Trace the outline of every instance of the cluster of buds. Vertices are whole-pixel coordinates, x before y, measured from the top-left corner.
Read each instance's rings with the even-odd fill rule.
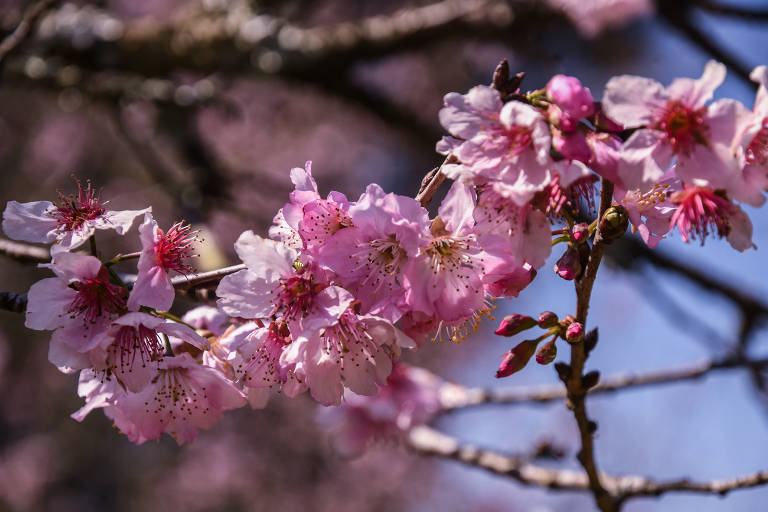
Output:
[[[540,314],[537,319],[525,315],[515,314],[508,315],[503,319],[495,333],[500,336],[510,337],[531,329],[538,327],[545,330],[545,333],[536,338],[522,341],[503,356],[503,360],[496,373],[497,378],[507,377],[523,369],[535,353],[537,363],[547,365],[553,362],[557,354],[556,340],[562,339],[571,344],[580,343],[584,338],[584,326],[571,315],[566,315],[561,321],[555,313],[546,310]]]

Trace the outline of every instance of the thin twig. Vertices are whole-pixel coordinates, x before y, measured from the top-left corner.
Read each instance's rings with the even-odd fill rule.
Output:
[[[768,368],[768,358],[742,360],[735,358],[728,358],[716,361],[705,361],[684,366],[640,373],[621,373],[602,379],[600,383],[589,391],[590,395],[611,393],[628,389],[675,383],[699,379],[713,371],[742,368],[756,370]],[[562,386],[556,385],[502,389],[463,388],[452,383],[446,384],[441,396],[442,409],[446,412],[469,407],[494,404],[543,404],[567,398],[567,392]]]
[[[425,175],[421,184],[420,189],[415,198],[425,208],[430,202],[432,198],[446,178],[446,177],[442,172],[443,165],[459,162],[452,154],[447,156],[443,163],[439,167],[435,168]]]
[[[577,457],[586,471],[591,489],[598,507],[604,512],[609,512],[617,509],[617,504],[601,483],[595,459],[593,443],[593,433],[596,425],[588,418],[585,401],[587,390],[583,383],[583,370],[588,355],[583,342],[571,345],[570,373],[564,381],[566,385],[568,404],[572,410],[579,429],[581,444]],[[589,258],[584,274],[575,284],[577,299],[576,320],[586,326],[587,316],[592,290],[607,243],[603,238],[598,221],[598,226]],[[609,180],[603,179],[601,185],[601,196],[598,219],[601,219],[606,210],[610,207],[614,186]]]
[[[457,439],[425,426],[418,426],[409,432],[406,440],[408,448],[420,455],[454,460],[471,467],[480,468],[493,473],[511,478],[522,484],[547,488],[552,490],[584,492],[593,490],[586,474],[570,470],[558,470],[541,467],[529,463],[526,458],[515,455],[507,455],[462,444]],[[762,471],[752,474],[734,478],[701,482],[696,482],[686,479],[660,482],[641,476],[628,475],[619,476],[600,474],[600,479],[616,498],[616,507],[628,499],[643,497],[655,497],[670,492],[685,492],[724,495],[733,490],[755,487],[768,484],[768,471]]]
[[[187,276],[180,276],[174,277],[171,281],[175,289],[188,290],[205,285],[211,285],[218,282],[224,277],[230,274],[246,269],[246,264],[239,264],[211,271],[194,274]]]
[[[768,20],[768,10],[763,8],[732,5],[706,0],[692,0],[692,3],[697,7],[717,15],[741,18],[746,21],[764,21]]]
[[[4,255],[13,259],[23,262],[43,263],[50,262],[51,258],[49,250],[43,247],[9,240],[4,238],[0,238],[0,254]]]
[[[0,63],[25,40],[31,31],[37,19],[47,10],[55,4],[58,0],[40,0],[26,10],[20,21],[16,27],[0,44]]]

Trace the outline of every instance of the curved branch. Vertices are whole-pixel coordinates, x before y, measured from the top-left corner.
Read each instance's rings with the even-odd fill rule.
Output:
[[[768,10],[754,7],[739,6],[719,3],[708,0],[693,0],[693,4],[697,7],[713,14],[718,15],[741,18],[746,21],[768,21]]]
[[[7,36],[0,44],[0,63],[26,39],[31,31],[35,22],[41,15],[55,4],[59,0],[40,0],[26,10],[20,21],[12,33]]]
[[[676,368],[651,371],[644,373],[620,373],[604,379],[596,386],[589,391],[590,395],[611,393],[628,389],[681,382],[698,379],[714,371],[741,368],[756,370],[768,367],[768,358],[745,360],[734,358],[728,358],[717,361],[706,361]],[[541,404],[561,400],[567,398],[567,391],[561,386],[544,386],[503,389],[464,388],[454,384],[446,384],[441,394],[441,405],[444,412],[475,406],[497,404]]]
[[[16,260],[24,262],[43,263],[50,262],[51,258],[49,250],[43,247],[9,240],[4,238],[0,238],[0,254]]]
[[[507,455],[462,444],[456,439],[424,425],[411,429],[406,438],[407,445],[412,451],[420,455],[454,460],[465,465],[478,468],[513,479],[522,484],[547,488],[553,490],[583,492],[592,490],[590,482],[585,473],[569,470],[559,470],[546,468],[528,463],[526,458],[513,455]],[[616,497],[616,506],[629,499],[643,497],[657,497],[669,492],[685,492],[724,495],[733,490],[744,489],[768,484],[768,471],[761,471],[753,474],[727,479],[699,482],[683,479],[660,482],[641,476],[628,475],[619,476],[600,474],[601,480],[606,488]]]

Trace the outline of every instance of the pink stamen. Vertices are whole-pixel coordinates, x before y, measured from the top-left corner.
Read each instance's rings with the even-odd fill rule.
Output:
[[[682,190],[675,193],[669,198],[672,203],[679,205],[671,219],[671,228],[677,226],[683,240],[688,243],[690,239],[699,239],[703,245],[707,236],[713,233],[722,238],[728,234],[730,228],[728,220],[734,208],[731,202],[711,189],[687,186]]]
[[[84,222],[96,219],[104,214],[106,210],[100,203],[100,197],[92,187],[90,181],[87,182],[87,186],[84,190],[80,181],[76,180],[78,188],[78,192],[77,196],[65,196],[59,192],[59,201],[55,202],[55,207],[49,214],[57,220],[60,229],[64,231],[73,231],[81,227]]]
[[[198,242],[198,236],[199,231],[191,231],[191,226],[179,222],[171,226],[165,234],[160,229],[160,238],[155,245],[155,254],[161,266],[167,271],[172,270],[184,275],[195,272],[193,268],[182,260],[196,256],[193,252],[193,244]]]
[[[125,289],[110,283],[107,269],[103,266],[96,277],[83,279],[70,285],[77,292],[67,312],[73,317],[82,316],[85,323],[95,323],[100,317],[120,313],[125,309]]]
[[[707,145],[706,137],[707,127],[703,121],[707,111],[705,107],[695,110],[676,100],[670,100],[667,105],[661,117],[654,127],[665,132],[667,140],[672,145],[674,154],[689,154],[695,144]]]
[[[746,163],[753,165],[768,165],[768,117],[762,120],[762,127],[754,137],[746,149]]]

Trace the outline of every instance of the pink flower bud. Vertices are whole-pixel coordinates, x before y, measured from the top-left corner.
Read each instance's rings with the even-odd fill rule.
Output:
[[[573,226],[571,230],[571,237],[574,242],[579,243],[584,243],[587,239],[589,235],[589,226],[585,223],[580,223]]]
[[[538,323],[539,327],[544,328],[550,328],[558,325],[559,320],[556,314],[550,311],[545,311],[540,314],[538,318]]]
[[[541,346],[538,350],[536,354],[536,360],[538,364],[545,365],[549,364],[555,360],[557,353],[557,348],[555,342],[558,337],[553,337],[550,341]]]
[[[578,343],[582,341],[584,336],[584,325],[578,322],[573,322],[568,326],[566,330],[565,337],[566,341],[573,344]]]
[[[526,366],[536,350],[538,342],[535,340],[527,340],[520,343],[506,354],[496,373],[496,378],[506,377],[519,371]]]
[[[495,334],[508,337],[513,336],[525,330],[527,330],[537,325],[537,321],[528,316],[516,314],[512,314],[505,317],[502,321],[499,327],[495,332]]]
[[[560,259],[554,264],[554,271],[562,278],[566,280],[574,280],[582,272],[582,267],[578,251],[571,247],[570,246]]]
[[[592,156],[590,148],[583,134],[577,131],[566,133],[553,130],[552,144],[555,150],[562,154],[567,159],[580,161],[585,163],[589,161]]]
[[[549,82],[546,87],[548,96],[560,109],[565,117],[577,120],[589,117],[594,113],[594,100],[588,87],[583,87],[581,83],[577,78],[563,75],[556,75]]]

